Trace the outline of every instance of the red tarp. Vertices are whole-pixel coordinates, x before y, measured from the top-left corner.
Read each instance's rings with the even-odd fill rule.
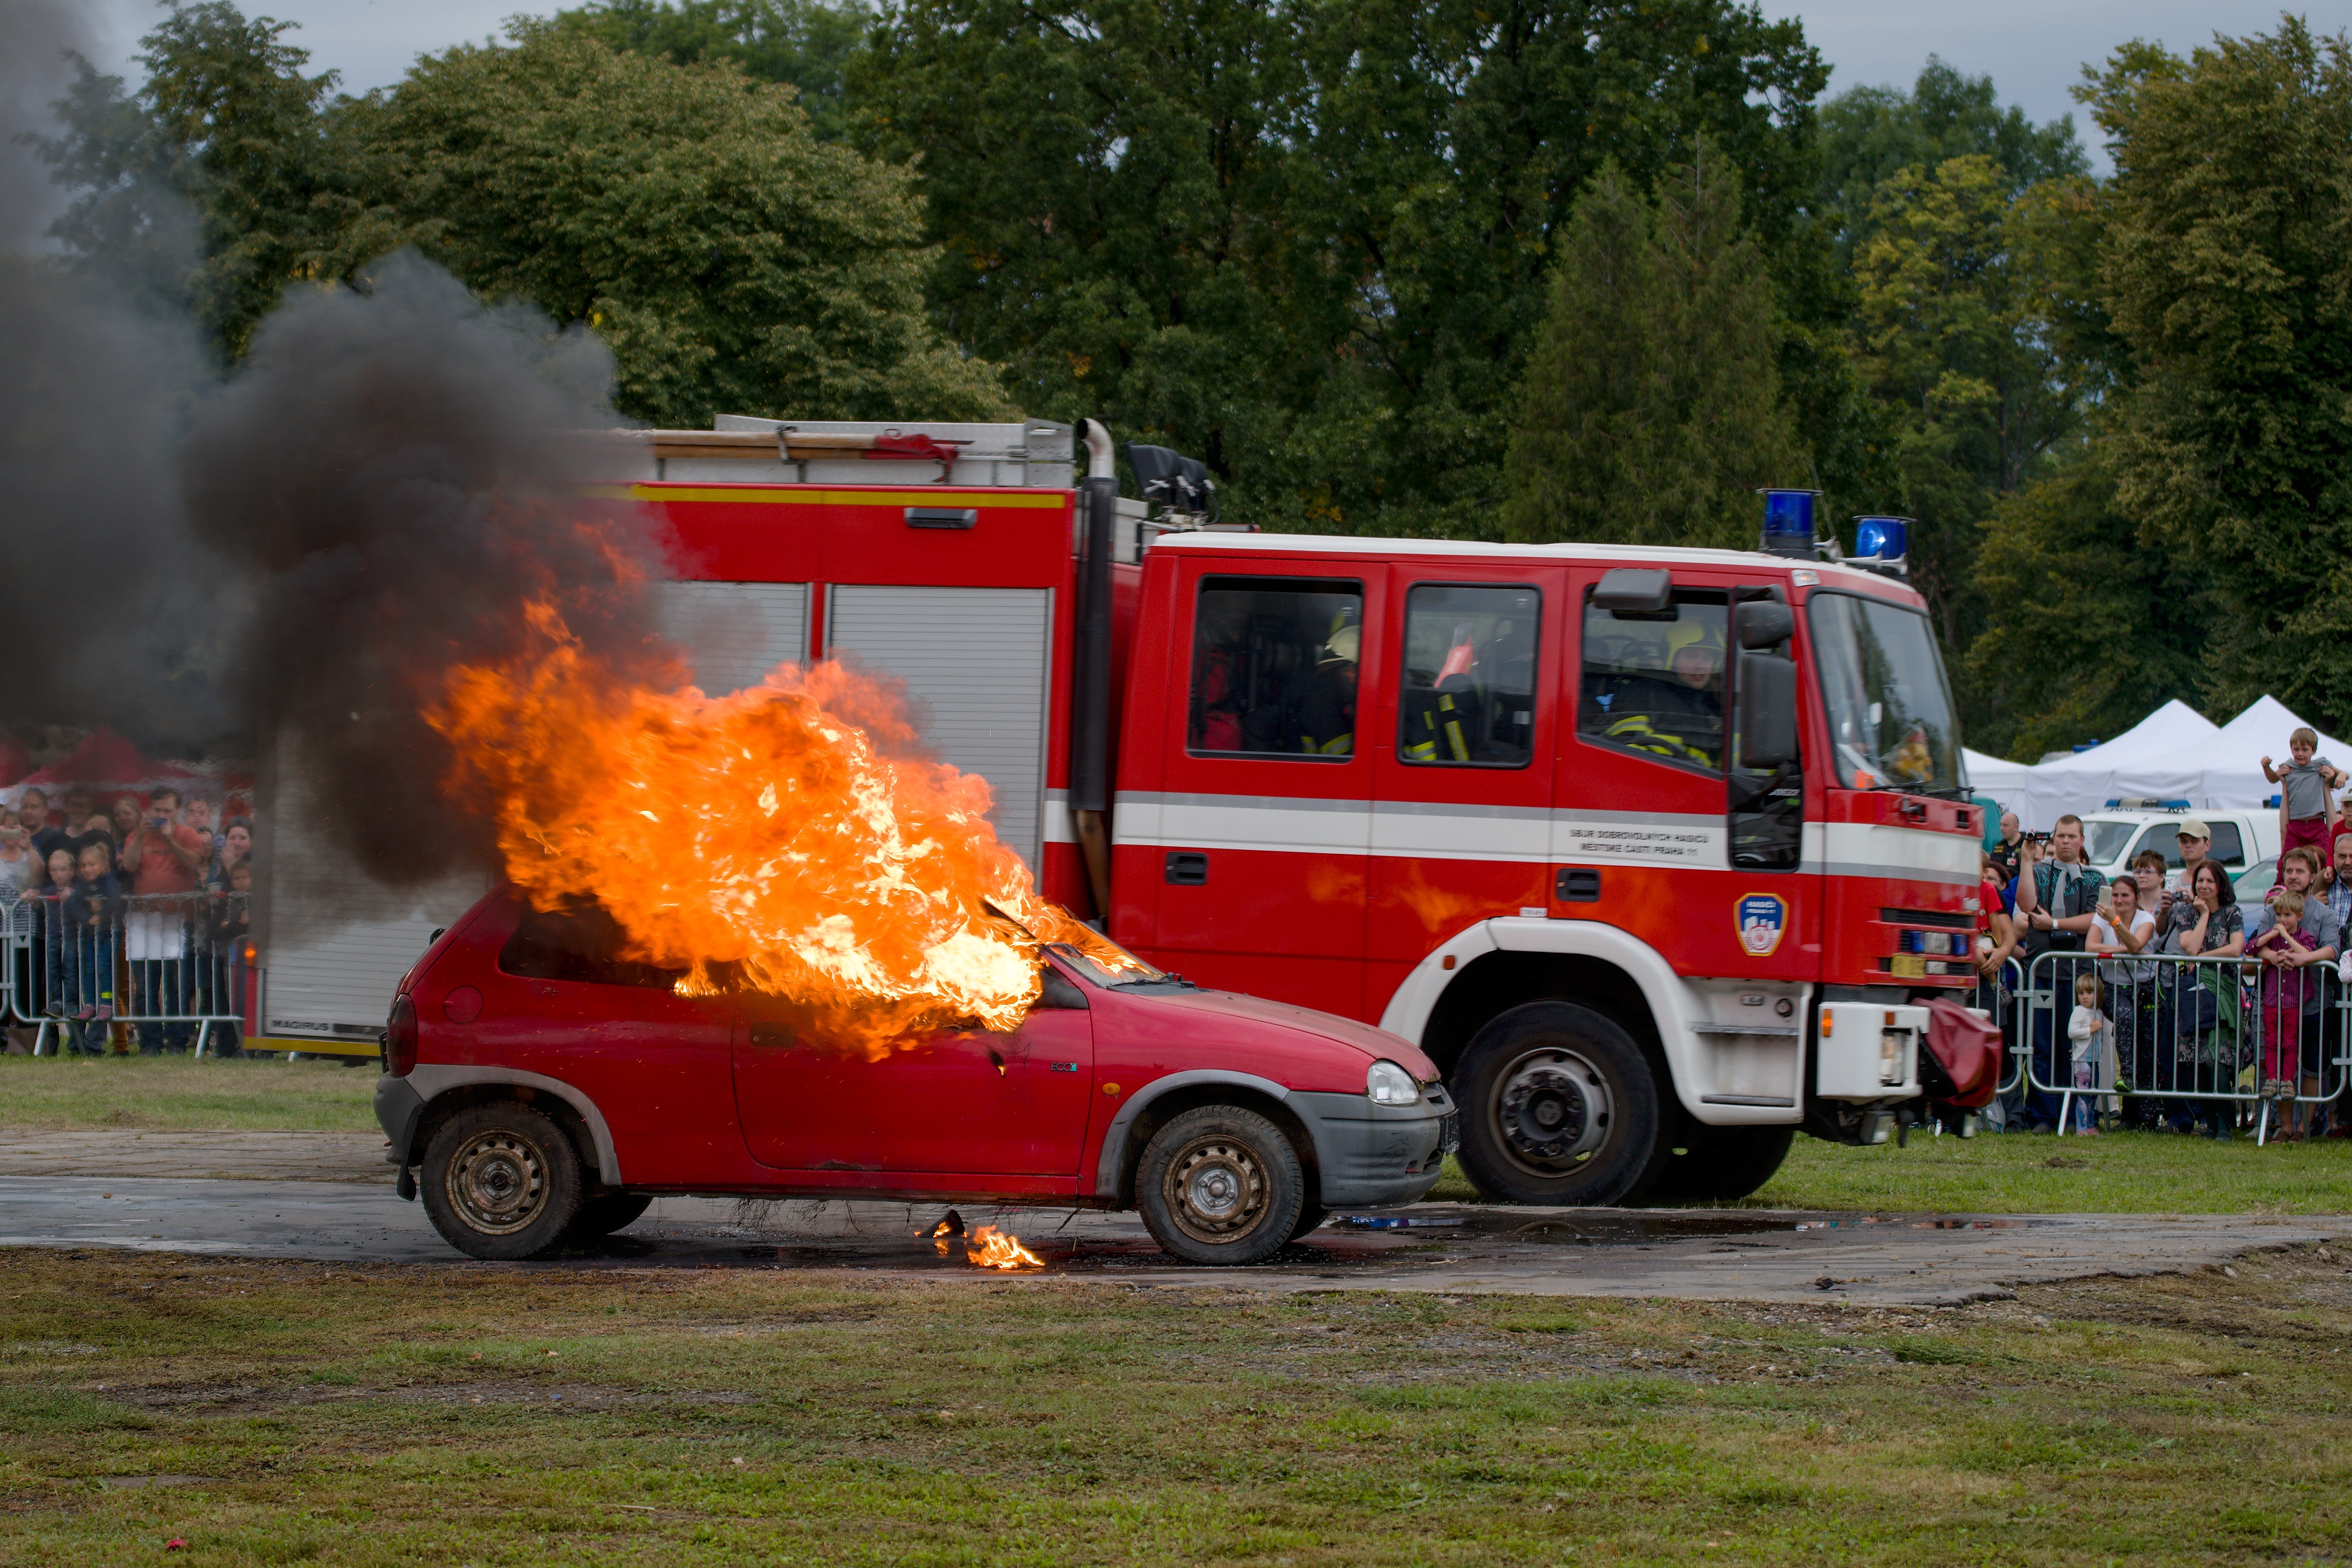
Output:
[[[163,784],[196,791],[217,800],[232,794],[250,798],[254,773],[249,763],[189,763],[148,758],[133,744],[101,726],[63,760],[14,778],[12,785],[38,784],[47,790],[54,806],[64,788],[79,785],[92,791],[102,809],[111,795],[143,792]]]

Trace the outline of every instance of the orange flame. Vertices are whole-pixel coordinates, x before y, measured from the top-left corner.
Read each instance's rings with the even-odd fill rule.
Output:
[[[976,1267],[1003,1269],[1043,1267],[1043,1260],[1021,1244],[1017,1237],[999,1231],[993,1225],[982,1225],[971,1234],[967,1252],[968,1259]]]
[[[947,765],[884,752],[915,740],[889,688],[835,664],[777,667],[760,686],[714,700],[690,686],[669,691],[618,676],[572,636],[557,605],[546,601],[525,606],[523,649],[504,664],[456,668],[425,716],[457,755],[449,790],[492,816],[509,878],[541,909],[584,898],[600,902],[628,935],[632,958],[689,971],[678,989],[705,994],[723,988],[725,964],[747,985],[806,1009],[803,1037],[834,1041],[874,1058],[929,1031],[970,1023],[998,1030],[1015,1028],[1041,991],[1039,943],[1066,941],[1114,970],[1131,961],[1036,892],[1028,868],[987,823],[988,784]]]

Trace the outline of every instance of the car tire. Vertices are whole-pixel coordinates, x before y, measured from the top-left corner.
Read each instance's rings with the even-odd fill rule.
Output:
[[[586,1243],[599,1240],[619,1231],[640,1217],[653,1202],[652,1194],[607,1190],[585,1198],[563,1239],[570,1243]]]
[[[1597,1206],[1637,1203],[1660,1174],[1671,1152],[1662,1136],[1663,1109],[1657,1079],[1644,1052],[1623,1028],[1595,1010],[1571,1003],[1547,1001],[1524,1005],[1495,1016],[1475,1036],[1450,1075],[1463,1116],[1460,1163],[1474,1184],[1491,1201],[1562,1206]]]
[[[1734,1128],[1693,1128],[1683,1153],[1673,1155],[1646,1197],[1650,1204],[1728,1202],[1745,1198],[1759,1189],[1777,1173],[1793,1144],[1795,1126]]]
[[[1157,1131],[1144,1151],[1137,1171],[1137,1202],[1146,1226],[1165,1251],[1186,1262],[1207,1265],[1244,1265],[1261,1261],[1289,1241],[1305,1208],[1306,1175],[1297,1153],[1284,1132],[1265,1117],[1236,1106],[1203,1106],[1181,1113]]]
[[[1294,1224],[1287,1239],[1296,1242],[1317,1229],[1328,1219],[1332,1212],[1328,1208],[1314,1205],[1303,1205],[1297,1219]]]
[[[502,1102],[468,1107],[455,1113],[432,1134],[422,1163],[420,1189],[428,1217],[446,1240],[466,1255],[483,1260],[519,1260],[544,1255],[559,1245],[582,1211],[581,1163],[570,1138],[545,1114],[519,1103]]]

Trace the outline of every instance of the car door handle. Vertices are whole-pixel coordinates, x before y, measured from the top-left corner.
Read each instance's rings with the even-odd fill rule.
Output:
[[[761,1022],[754,1022],[749,1026],[748,1038],[750,1046],[763,1047],[788,1047],[796,1044],[796,1032],[789,1024]]]
[[[1190,852],[1171,852],[1165,857],[1164,876],[1167,884],[1180,886],[1202,886],[1207,881],[1209,865],[1208,858],[1204,853]]]

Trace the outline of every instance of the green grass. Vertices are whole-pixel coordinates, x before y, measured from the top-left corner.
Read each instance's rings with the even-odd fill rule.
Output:
[[[455,1266],[379,1268],[0,1251],[0,1562],[151,1563],[175,1539],[191,1564],[635,1563],[1467,1565],[1574,1563],[2201,1563],[2340,1560],[2352,1552],[2352,1368],[2340,1331],[2352,1301],[2343,1250],[2298,1248],[2193,1275],[2029,1289],[2020,1300],[1919,1310],[1430,1297],[1339,1292],[1301,1297],[1053,1280],[907,1281],[751,1270],[551,1272]]]
[[[371,1061],[364,1068],[348,1068],[336,1062],[123,1057],[74,1058],[0,1056],[0,1128],[16,1130],[127,1127],[155,1130],[377,1131],[371,1102],[377,1075]]]
[[[2008,1213],[2352,1213],[2352,1139],[2256,1147],[2250,1137],[2221,1143],[2168,1134],[2110,1133],[2095,1140],[1988,1134],[1969,1140],[1914,1135],[1908,1146],[1848,1147],[1800,1136],[1774,1180],[1738,1206],[1814,1209]],[[1476,1202],[1479,1194],[1452,1159],[1432,1196],[1439,1201]]]

